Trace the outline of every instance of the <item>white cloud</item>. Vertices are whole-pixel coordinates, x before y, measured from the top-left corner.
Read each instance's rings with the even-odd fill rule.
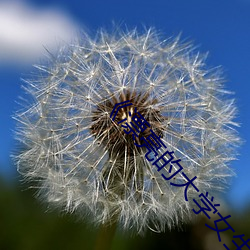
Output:
[[[40,57],[45,54],[45,47],[52,51],[63,41],[70,42],[76,31],[76,25],[62,12],[56,9],[42,10],[37,9],[21,2],[9,3],[0,3],[0,63],[12,62],[25,63],[37,60]]]

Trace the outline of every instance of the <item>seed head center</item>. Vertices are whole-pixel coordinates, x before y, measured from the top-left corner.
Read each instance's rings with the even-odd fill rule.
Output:
[[[162,137],[163,135],[164,127],[163,122],[165,118],[161,115],[160,110],[150,108],[152,105],[157,103],[157,99],[151,99],[148,93],[146,93],[126,91],[117,96],[113,96],[97,105],[97,109],[93,113],[93,123],[91,127],[91,132],[104,148],[105,146],[109,152],[109,158],[115,158],[124,159],[125,156],[131,156],[137,155],[139,151],[134,143],[134,137],[138,145],[143,143],[143,139],[150,135],[151,128],[156,135]],[[103,112],[111,113],[116,104],[124,101],[130,101],[133,105],[120,108],[117,112],[115,118],[111,118],[103,115]],[[143,122],[150,125],[143,124]],[[126,147],[128,151],[125,152]]]
[[[123,109],[122,115],[121,116],[121,120],[126,119],[122,124],[124,124],[126,122],[130,123],[132,121],[132,117],[134,112],[133,108],[131,107],[129,111],[127,111]]]

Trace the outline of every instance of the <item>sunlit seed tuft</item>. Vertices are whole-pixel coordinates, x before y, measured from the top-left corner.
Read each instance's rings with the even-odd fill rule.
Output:
[[[197,176],[195,183],[201,192],[223,190],[228,177],[234,175],[228,164],[235,157],[235,146],[240,142],[234,127],[238,125],[233,121],[236,111],[234,102],[222,87],[222,79],[218,71],[205,68],[203,56],[194,50],[191,44],[183,44],[177,39],[162,40],[152,28],[141,35],[138,31],[109,33],[101,30],[95,39],[91,39],[88,35],[83,33],[79,43],[71,45],[64,49],[45,66],[36,66],[40,71],[39,76],[31,80],[27,80],[25,88],[32,99],[28,105],[15,116],[18,122],[17,136],[24,150],[15,157],[19,172],[28,180],[35,180],[39,196],[45,201],[67,212],[78,212],[80,216],[85,215],[96,223],[106,223],[116,218],[123,229],[134,229],[141,233],[147,228],[158,231],[163,231],[166,225],[170,228],[190,219],[192,204],[184,200],[184,189],[171,186],[144,156],[148,149],[135,147],[132,134],[126,134],[119,121],[127,117],[127,122],[131,122],[136,108],[151,126],[156,135],[168,146],[158,151],[160,156],[165,150],[174,151],[175,159],[180,159],[185,172],[190,178]],[[115,104],[128,100],[134,105],[120,109],[114,121],[109,117]],[[136,141],[139,145],[151,132],[147,129],[136,137]],[[198,195],[191,187],[188,191],[189,202]],[[180,183],[184,178],[178,174],[172,181]]]

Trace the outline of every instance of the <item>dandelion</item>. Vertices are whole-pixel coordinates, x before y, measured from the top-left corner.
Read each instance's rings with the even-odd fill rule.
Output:
[[[159,231],[176,226],[190,219],[192,206],[190,202],[197,194],[196,190],[188,189],[189,202],[184,200],[184,189],[173,186],[162,177],[160,172],[145,157],[146,149],[135,146],[132,134],[126,134],[119,123],[123,118],[129,118],[129,111],[133,112],[136,107],[170,151],[174,151],[174,156],[181,161],[186,174],[191,178],[197,176],[195,183],[200,191],[220,191],[225,188],[228,178],[234,174],[228,164],[235,157],[235,146],[240,141],[234,127],[238,125],[233,121],[236,111],[234,103],[227,91],[223,90],[223,80],[218,69],[207,70],[204,64],[204,56],[195,51],[191,43],[181,43],[178,38],[162,40],[156,30],[148,29],[143,35],[135,30],[110,34],[102,29],[94,40],[86,34],[82,34],[83,38],[78,42],[63,49],[44,66],[36,66],[41,74],[33,80],[26,80],[25,88],[32,100],[14,117],[18,120],[19,128],[16,133],[24,149],[16,158],[18,170],[27,180],[35,181],[38,195],[49,204],[69,213],[77,212],[81,217],[92,219],[97,225],[116,221],[122,229],[134,229],[139,233],[148,228]],[[109,117],[115,104],[129,100],[134,106],[130,109],[121,109],[114,120]],[[149,131],[141,132],[139,138],[146,137]],[[184,183],[180,174],[174,181]]]

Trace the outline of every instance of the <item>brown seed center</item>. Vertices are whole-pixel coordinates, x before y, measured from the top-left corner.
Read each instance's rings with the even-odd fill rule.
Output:
[[[164,118],[160,113],[160,109],[153,108],[157,103],[157,99],[150,98],[148,93],[139,93],[128,91],[122,93],[118,96],[113,96],[108,100],[103,101],[97,105],[97,109],[93,112],[92,125],[90,129],[92,133],[100,144],[108,149],[110,159],[116,158],[116,157],[120,159],[125,157],[125,151],[127,150],[126,156],[133,156],[139,154],[138,149],[134,144],[134,141],[132,136],[132,132],[128,134],[129,130],[128,124],[133,123],[134,126],[130,126],[137,132],[138,137],[134,136],[136,143],[140,145],[142,137],[146,138],[150,133],[150,128],[157,134],[155,135],[162,137],[164,128],[163,124]],[[140,132],[140,127],[133,122],[133,119],[138,119],[135,114],[139,112],[142,116],[151,126]],[[110,115],[115,105],[125,101],[130,101],[131,105],[118,109],[116,116],[111,119]]]

